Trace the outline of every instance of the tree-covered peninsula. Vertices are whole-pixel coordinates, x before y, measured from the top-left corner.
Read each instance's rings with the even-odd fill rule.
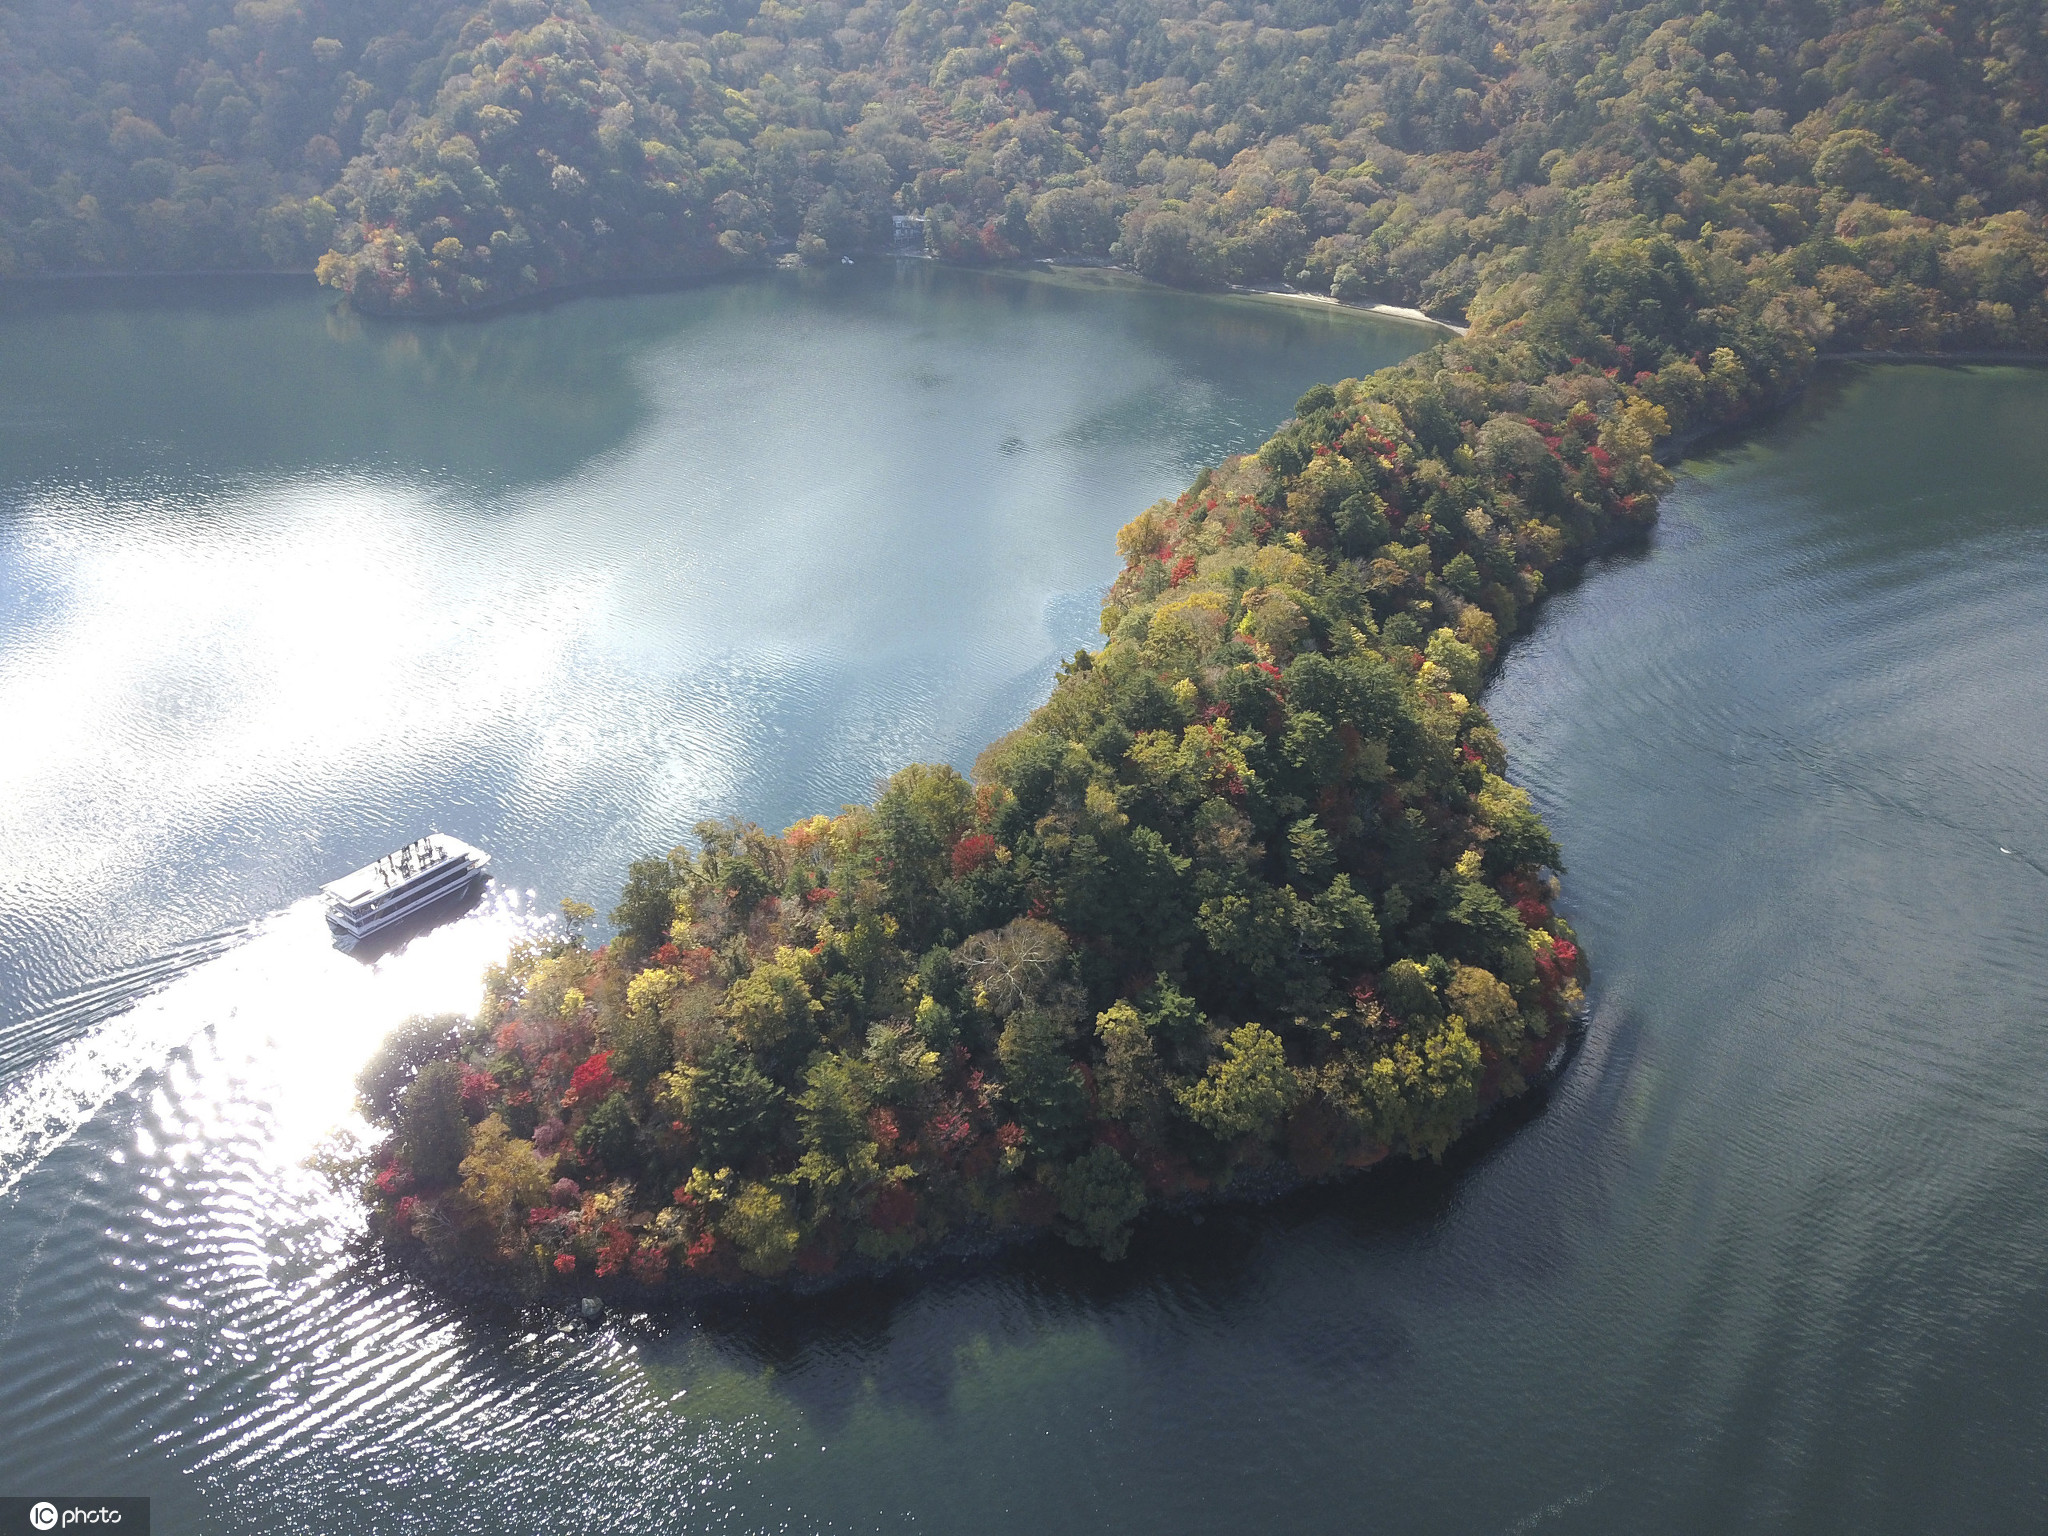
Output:
[[[605,0],[25,0],[0,23],[0,275],[124,269],[307,268],[364,312],[473,311],[592,281],[736,271],[890,248],[904,228],[948,260],[1103,259],[1177,285],[1280,284],[1339,299],[1424,306],[1471,331],[1374,378],[1310,390],[1279,434],[1128,525],[1098,649],[1075,654],[1042,707],[975,769],[906,768],[867,805],[771,834],[737,822],[699,827],[694,846],[634,866],[607,942],[534,942],[493,973],[478,1017],[409,1026],[365,1073],[364,1107],[388,1131],[369,1189],[377,1230],[398,1248],[518,1288],[823,1274],[968,1239],[1048,1228],[1112,1254],[1146,1206],[1333,1175],[1387,1156],[1433,1156],[1553,1058],[1579,1000],[1584,962],[1554,908],[1560,859],[1476,700],[1490,664],[1556,580],[1656,515],[1658,444],[1736,420],[1800,388],[1821,351],[2048,348],[2048,13],[2034,0],[1019,0]]]
[[[1439,1156],[1490,1104],[1518,1093],[1556,1055],[1581,998],[1582,958],[1554,907],[1560,858],[1476,700],[1490,662],[1558,573],[1595,546],[1647,523],[1664,477],[1651,452],[1667,416],[1651,392],[1688,391],[1700,411],[1737,413],[1759,388],[1725,348],[1622,378],[1627,347],[1580,336],[1566,328],[1453,347],[1363,381],[1310,390],[1280,434],[1127,525],[1098,650],[1077,652],[1031,719],[983,753],[972,781],[946,767],[907,767],[873,801],[772,834],[738,823],[699,826],[695,846],[634,865],[603,946],[568,937],[523,945],[492,975],[475,1021],[421,1020],[391,1042],[362,1080],[370,1115],[391,1131],[369,1190],[381,1234],[452,1269],[479,1267],[509,1286],[819,1275],[945,1243],[1048,1228],[1114,1256],[1148,1204],[1324,1177],[1390,1156]]]
[[[885,213],[921,213],[936,251],[969,260],[1036,252],[1109,256],[1169,282],[1284,280],[1344,297],[1418,301],[1469,320],[1471,333],[1370,378],[1309,390],[1277,436],[1127,525],[1097,649],[1075,654],[1042,707],[963,775],[911,766],[866,805],[770,834],[739,822],[698,827],[694,846],[634,865],[607,943],[532,942],[493,973],[478,1017],[415,1023],[365,1073],[364,1105],[388,1131],[368,1190],[377,1230],[400,1249],[515,1289],[825,1275],[955,1243],[1047,1228],[1113,1255],[1147,1206],[1327,1177],[1391,1156],[1434,1156],[1554,1059],[1581,998],[1584,960],[1554,908],[1561,860],[1477,701],[1490,663],[1559,578],[1656,516],[1658,444],[1738,420],[1800,388],[1821,348],[2042,347],[2048,134],[2039,7],[2016,4],[1499,4],[798,9],[770,3],[709,33],[670,16],[660,46],[634,42],[649,16],[495,6],[451,32],[433,96],[387,112],[344,173],[324,276],[370,308],[440,308],[668,262],[751,262],[780,238],[811,259],[876,240]]]

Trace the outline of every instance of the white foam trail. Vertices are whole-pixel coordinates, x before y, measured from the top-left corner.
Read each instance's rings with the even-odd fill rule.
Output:
[[[470,1012],[477,1005],[483,968],[503,955],[523,920],[502,900],[411,942],[401,951],[367,964],[335,950],[317,899],[309,899],[256,925],[246,943],[198,964],[58,1049],[0,1093],[0,1198],[111,1101],[203,1032],[214,1031],[223,1056],[272,1059],[266,1077],[292,1085],[294,1142],[309,1145],[348,1114],[354,1070],[392,1026],[411,1013]]]

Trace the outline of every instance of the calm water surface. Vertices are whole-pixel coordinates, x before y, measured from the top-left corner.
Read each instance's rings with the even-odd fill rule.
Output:
[[[855,795],[909,757],[966,759],[1042,692],[1055,657],[1087,639],[1115,525],[1215,455],[1257,441],[1307,382],[1374,367],[1423,338],[1319,313],[919,272],[570,305],[475,326],[351,331],[304,298],[107,305],[0,319],[0,966],[0,1489],[151,1492],[166,1530],[1288,1531],[2015,1530],[2048,1508],[2048,673],[2048,375],[1996,370],[1847,373],[1787,419],[1689,468],[1652,543],[1556,599],[1489,699],[1571,862],[1567,901],[1599,972],[1586,1041],[1550,1101],[1499,1125],[1453,1167],[1399,1171],[1269,1210],[1155,1224],[1117,1268],[1057,1250],[828,1298],[566,1330],[550,1319],[453,1308],[353,1249],[354,1216],[300,1160],[344,1111],[353,1064],[404,1011],[472,1002],[477,971],[527,915],[511,896],[371,970],[331,955],[305,889],[430,818],[492,846],[520,891],[605,896],[627,857],[707,813],[782,821]]]

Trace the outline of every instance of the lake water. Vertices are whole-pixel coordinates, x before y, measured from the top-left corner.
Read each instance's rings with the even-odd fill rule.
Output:
[[[561,894],[606,901],[626,859],[713,813],[780,822],[855,797],[910,758],[965,760],[1041,695],[1057,657],[1089,639],[1117,524],[1221,454],[1256,443],[1306,384],[1391,361],[1427,334],[1314,310],[915,268],[596,300],[464,326],[356,328],[299,290],[92,295],[0,315],[0,1371],[0,1492],[149,1492],[168,1530],[1269,1531],[2013,1530],[2035,1523],[2048,1488],[2048,768],[2048,375],[1990,369],[1841,372],[1787,417],[1688,466],[1652,541],[1553,601],[1488,698],[1570,861],[1566,904],[1596,964],[1592,1020],[1560,1084],[1443,1168],[1397,1169],[1272,1208],[1151,1224],[1120,1267],[1053,1247],[798,1304],[758,1303],[583,1329],[440,1301],[356,1249],[354,1214],[301,1161],[345,1109],[353,1065],[403,1012],[472,1003],[480,966]],[[513,894],[372,969],[333,954],[306,890],[431,820],[492,847]]]

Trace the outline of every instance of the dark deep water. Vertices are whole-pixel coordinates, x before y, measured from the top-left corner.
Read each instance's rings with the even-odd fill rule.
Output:
[[[1651,544],[1555,598],[1488,698],[1570,861],[1566,903],[1596,964],[1593,1020],[1549,1102],[1499,1123],[1451,1167],[1397,1170],[1269,1209],[1154,1224],[1122,1267],[1052,1249],[833,1297],[566,1331],[549,1318],[456,1308],[358,1254],[351,1211],[300,1160],[344,1111],[354,1064],[402,1013],[472,1002],[479,970],[536,904],[609,896],[625,860],[711,813],[782,822],[853,796],[911,757],[966,759],[1037,699],[1058,656],[1089,639],[1115,526],[1217,455],[1256,443],[1306,384],[1389,362],[1428,334],[1317,311],[912,269],[578,303],[468,326],[352,328],[298,290],[232,298],[198,287],[0,312],[0,1164],[0,1492],[150,1492],[161,1531],[2021,1530],[2048,1504],[2048,959],[2048,373],[1904,368],[1833,375],[1798,412],[1688,466]],[[307,891],[430,820],[483,842],[521,893],[369,970],[330,952]]]

